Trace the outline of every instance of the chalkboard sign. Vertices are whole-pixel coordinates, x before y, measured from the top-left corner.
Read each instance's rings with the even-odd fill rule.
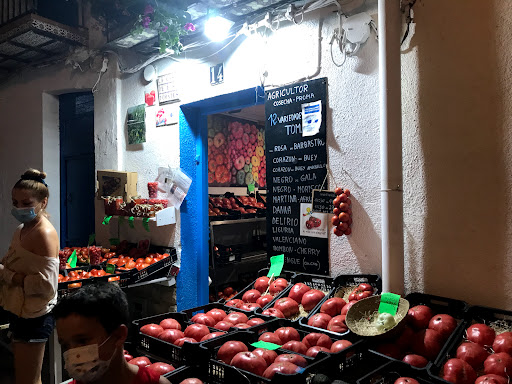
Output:
[[[267,222],[267,240],[269,256],[285,254],[285,264],[284,269],[317,274],[329,275],[328,237],[330,216],[325,213],[314,213],[312,207],[312,190],[321,189],[327,174],[326,115],[327,79],[323,78],[271,90],[265,92],[266,127],[265,131],[267,187],[267,211],[269,215]]]
[[[320,212],[329,214],[333,213],[334,206],[333,201],[336,197],[336,195],[333,191],[319,190],[313,190],[312,197],[312,212]]]

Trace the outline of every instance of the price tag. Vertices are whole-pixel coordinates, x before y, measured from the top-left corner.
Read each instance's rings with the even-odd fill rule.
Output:
[[[130,228],[134,229],[134,217],[132,216],[128,218],[128,223]]]
[[[399,295],[387,292],[389,293],[382,293],[381,298],[381,299],[378,311],[380,313],[388,313],[394,316],[397,312],[399,304],[400,295]]]
[[[77,260],[76,250],[75,249],[69,258],[68,257],[67,263],[73,268],[77,267],[76,266]]]
[[[271,265],[269,271],[267,275],[269,278],[273,276],[276,277],[280,276],[282,270],[284,265],[284,254],[281,255],[273,256],[270,259]]]
[[[270,350],[275,350],[280,348],[281,346],[276,344],[263,341],[260,341],[253,343],[250,345],[256,348],[260,348]]]
[[[107,264],[105,270],[107,273],[111,273],[111,274],[115,272],[115,268],[116,269],[114,264]]]
[[[147,232],[150,232],[149,225],[149,218],[143,218],[142,225],[143,223],[143,226]]]
[[[104,225],[108,225],[112,217],[113,216],[105,216],[102,223]]]
[[[90,246],[94,243],[95,239],[95,234],[91,234],[89,237],[88,244]]]
[[[110,238],[109,241],[110,245],[118,245],[120,244],[120,240],[117,238]]]
[[[255,185],[253,184],[248,184],[248,190],[249,192],[253,192],[255,189]]]

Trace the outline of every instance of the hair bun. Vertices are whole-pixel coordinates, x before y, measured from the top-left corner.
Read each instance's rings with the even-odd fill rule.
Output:
[[[43,181],[46,177],[48,175],[44,172],[40,171],[36,169],[27,169],[22,176],[22,178],[32,180],[43,179]]]

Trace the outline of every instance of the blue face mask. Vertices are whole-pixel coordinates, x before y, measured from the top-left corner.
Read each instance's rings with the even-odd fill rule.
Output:
[[[37,215],[35,211],[35,207],[19,208],[14,207],[11,211],[12,215],[20,222],[23,223],[27,223],[33,220],[37,217]]]

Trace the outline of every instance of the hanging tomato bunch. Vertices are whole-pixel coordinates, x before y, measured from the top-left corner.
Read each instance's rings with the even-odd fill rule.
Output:
[[[351,206],[350,193],[348,189],[343,190],[341,187],[337,187],[335,190],[336,197],[333,202],[334,203],[334,207],[333,211],[334,215],[331,220],[334,227],[334,234],[337,236],[350,235],[352,231],[350,227],[352,223],[352,211],[350,207]]]

